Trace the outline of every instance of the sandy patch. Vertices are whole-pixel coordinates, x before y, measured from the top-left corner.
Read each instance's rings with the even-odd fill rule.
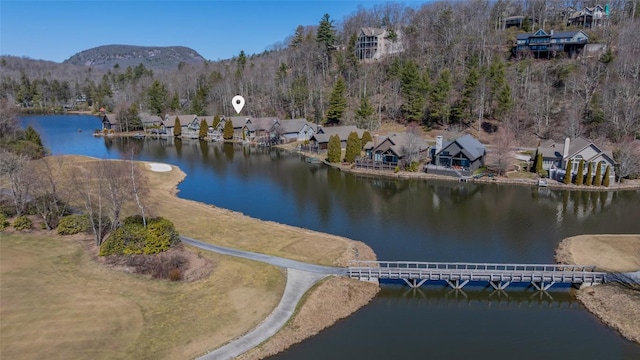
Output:
[[[167,172],[172,170],[172,168],[171,166],[167,164],[155,163],[150,163],[148,164],[151,170],[155,172]]]

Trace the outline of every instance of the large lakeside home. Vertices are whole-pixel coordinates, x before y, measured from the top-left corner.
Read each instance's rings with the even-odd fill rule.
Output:
[[[591,167],[592,173],[595,174],[597,169],[596,167],[600,165],[601,174],[604,174],[608,165],[610,169],[610,181],[612,184],[615,180],[615,162],[611,151],[605,151],[589,140],[579,137],[574,139],[566,138],[564,142],[558,142],[554,140],[548,140],[540,145],[538,152],[542,154],[543,162],[542,167],[549,172],[550,178],[561,181],[568,170],[573,176],[577,175],[580,161],[583,160],[585,164],[584,173],[587,172],[587,164]],[[567,169],[569,161],[571,161],[571,168]]]

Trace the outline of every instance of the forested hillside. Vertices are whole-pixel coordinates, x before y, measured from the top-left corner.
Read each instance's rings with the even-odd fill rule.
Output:
[[[192,64],[198,64],[202,63],[206,60],[194,50],[189,48],[180,46],[164,47],[148,47],[128,45],[105,45],[83,51],[72,56],[63,62],[76,65],[83,65],[101,69],[135,67],[141,64],[153,70],[175,70],[181,63]]]
[[[154,72],[142,65],[131,67],[119,66],[104,70],[9,57],[2,58],[1,96],[15,101],[25,108],[51,109],[71,103],[78,96],[85,94],[93,108],[105,107],[109,112],[134,109],[159,114],[177,112],[203,115],[232,114],[231,97],[241,93],[246,99],[244,114],[260,117],[301,118],[320,123],[356,124],[373,130],[383,121],[420,124],[426,129],[485,130],[508,129],[522,145],[540,138],[557,138],[580,135],[614,142],[640,135],[640,26],[637,2],[617,0],[609,3],[610,15],[601,25],[590,28],[567,26],[568,6],[578,9],[597,4],[592,1],[477,1],[429,2],[419,7],[390,3],[360,10],[337,22],[328,15],[318,14],[318,24],[300,24],[290,37],[261,54],[239,54],[234,59],[198,64],[182,64],[176,71]],[[518,34],[535,31],[539,28],[556,31],[583,30],[589,37],[589,42],[604,45],[600,51],[584,52],[577,57],[559,56],[551,59],[513,58],[511,50]],[[404,51],[372,62],[361,62],[356,55],[356,41],[359,30],[364,27],[386,28],[393,34],[403,33]],[[503,18],[516,15],[527,16],[522,28],[502,29]]]

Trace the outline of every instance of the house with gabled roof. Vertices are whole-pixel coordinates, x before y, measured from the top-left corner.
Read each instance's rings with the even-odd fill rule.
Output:
[[[486,147],[475,138],[468,134],[449,142],[444,142],[441,136],[436,139],[436,145],[432,150],[431,159],[431,163],[436,166],[440,166],[448,168],[454,168],[462,170],[468,173],[473,171],[485,165],[486,151]]]
[[[247,116],[226,117],[222,116],[218,125],[214,131],[218,132],[219,134],[223,134],[225,125],[228,121],[232,121],[234,132],[233,140],[244,140],[243,137],[244,133],[243,130],[246,123],[252,118]]]
[[[316,131],[316,126],[305,119],[286,119],[278,122],[274,130],[281,142],[287,143],[289,142],[310,140],[313,135]]]
[[[542,154],[543,160],[543,169],[549,171],[550,177],[558,180],[562,179],[567,171],[570,171],[573,175],[577,174],[580,161],[583,160],[592,167],[592,174],[596,173],[596,167],[599,163],[601,167],[601,174],[605,175],[606,167],[610,166],[610,180],[612,184],[615,180],[615,162],[612,152],[603,150],[599,147],[589,140],[582,137],[578,137],[574,139],[566,138],[564,143],[551,140],[542,143],[537,151]],[[568,161],[571,160],[571,169],[567,169]],[[587,174],[587,168],[585,164],[584,173]]]
[[[153,115],[145,112],[139,114],[139,117],[141,121],[142,125],[145,130],[152,128],[156,128],[156,129],[160,127],[162,123],[162,119],[161,117],[157,115]]]
[[[356,55],[360,61],[369,61],[378,60],[385,56],[402,52],[404,49],[404,33],[399,30],[386,29],[382,28],[365,27],[360,29],[356,42]]]
[[[279,118],[275,117],[264,117],[260,118],[252,118],[248,120],[244,126],[243,132],[245,135],[245,139],[252,141],[257,141],[267,143],[272,143],[276,135],[275,129],[280,122]]]
[[[405,132],[393,132],[385,136],[374,136],[374,140],[368,142],[364,145],[365,155],[366,159],[394,166],[399,164],[404,160],[412,155],[417,158],[413,160],[419,160],[425,157],[429,148],[428,143],[421,137]]]
[[[570,31],[556,32],[552,30],[548,33],[541,29],[533,33],[518,34],[516,40],[516,44],[512,49],[513,55],[517,58],[521,58],[527,56],[532,56],[536,58],[552,58],[560,54],[565,53],[569,58],[573,58],[583,51],[588,42],[588,35],[581,30],[575,31]]]
[[[310,141],[311,148],[317,151],[327,149],[329,140],[331,136],[336,135],[340,138],[341,146],[342,149],[345,149],[348,137],[351,132],[355,132],[361,139],[365,130],[360,129],[353,125],[349,125],[347,126],[333,126],[329,127],[319,126],[315,134],[309,139]]]
[[[584,7],[582,10],[572,11],[567,20],[567,26],[579,26],[585,28],[590,28],[604,24],[605,19],[608,17],[608,12],[605,8],[598,4],[592,7]]]
[[[104,130],[113,130],[114,132],[118,132],[122,129],[120,129],[120,124],[117,118],[116,114],[105,114],[102,118],[103,131]]]

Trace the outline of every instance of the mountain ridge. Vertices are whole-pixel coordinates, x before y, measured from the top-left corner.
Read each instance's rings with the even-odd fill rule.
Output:
[[[145,46],[114,44],[109,44],[96,47],[78,52],[62,62],[64,64],[70,64],[87,66],[95,68],[108,69],[113,68],[116,64],[122,68],[133,67],[143,64],[147,68],[155,70],[169,70],[177,68],[180,63],[195,64],[206,61],[198,52],[190,48],[183,46]]]

